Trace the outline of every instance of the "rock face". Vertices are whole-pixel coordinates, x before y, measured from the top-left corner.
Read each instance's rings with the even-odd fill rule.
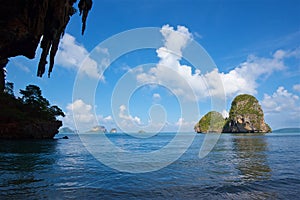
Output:
[[[9,123],[4,125],[0,125],[0,138],[3,139],[51,139],[58,133],[58,129],[62,126],[62,122],[57,120],[58,121],[51,121],[49,122],[45,121],[26,122],[21,122]]]
[[[38,67],[37,76],[41,76],[44,75],[47,56],[50,51],[50,64],[48,72],[49,76],[53,67],[55,54],[58,49],[59,40],[64,33],[64,31],[71,17],[77,10],[72,6],[77,0],[0,0],[0,62],[0,91],[3,91],[4,87],[4,74],[3,69],[8,61],[8,58],[20,55],[22,55],[30,59],[34,58],[36,49],[42,37],[41,45],[42,53]],[[87,15],[92,6],[92,0],[80,0],[78,4],[79,11],[82,16],[82,33],[84,32]]]
[[[264,114],[262,109],[257,99],[250,95],[244,94],[238,96],[233,100],[229,114],[229,116],[223,129],[223,132],[236,133],[264,133],[271,132],[271,129],[268,124],[265,123],[264,118]]]
[[[232,102],[230,111],[228,119],[224,119],[221,114],[215,111],[211,111],[201,118],[200,120],[194,127],[195,132],[200,133],[207,133],[211,132],[218,133],[266,133],[272,131],[268,124],[265,123],[264,118],[264,114],[258,101],[255,97],[247,94],[243,94],[236,97]]]
[[[221,133],[223,129],[224,123],[225,125],[225,120],[221,114],[220,113],[215,111],[211,111],[202,117],[200,120],[194,127],[195,132],[200,133],[212,133],[210,132],[217,133]]]

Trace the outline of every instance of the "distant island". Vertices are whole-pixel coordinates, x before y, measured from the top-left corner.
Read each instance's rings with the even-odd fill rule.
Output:
[[[139,134],[143,133],[147,133],[143,130],[139,130],[138,132]]]
[[[116,128],[112,128],[110,131],[110,133],[117,133],[117,129]]]
[[[272,132],[270,127],[264,120],[264,114],[258,101],[254,96],[246,94],[242,94],[237,96],[232,102],[228,118],[224,119],[220,112],[212,111],[203,116],[199,121],[194,127],[194,130],[198,133],[222,133],[220,132],[227,133],[265,133]]]
[[[63,127],[59,129],[59,133],[76,133],[76,131],[71,129],[68,127]]]
[[[274,130],[273,133],[300,133],[300,128],[282,128],[280,129]]]

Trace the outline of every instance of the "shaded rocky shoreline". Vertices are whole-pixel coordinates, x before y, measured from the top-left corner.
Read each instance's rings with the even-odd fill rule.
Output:
[[[62,122],[58,120],[57,121],[53,121],[47,122],[48,121],[32,122],[19,122],[3,124],[0,124],[0,139],[53,139],[56,134],[58,133],[58,129],[62,126]]]

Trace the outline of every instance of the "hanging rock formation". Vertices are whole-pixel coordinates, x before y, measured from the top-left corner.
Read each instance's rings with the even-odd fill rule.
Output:
[[[76,0],[0,0],[0,72],[0,91],[3,92],[4,84],[4,68],[10,57],[22,55],[30,59],[35,58],[35,52],[42,37],[41,46],[42,52],[37,72],[37,76],[41,77],[45,71],[45,66],[47,63],[47,56],[50,52],[50,63],[48,73],[49,77],[54,64],[54,58],[57,51],[60,39],[63,35],[70,18],[76,11],[76,10],[73,6]],[[82,34],[84,33],[86,21],[88,13],[92,6],[92,0],[80,0],[78,4],[79,11],[82,16]]]
[[[21,55],[31,59],[35,57],[36,50],[39,44],[42,49],[42,52],[38,66],[37,72],[37,76],[42,77],[45,72],[45,68],[47,63],[47,57],[50,53],[48,75],[49,77],[54,65],[54,58],[58,48],[59,42],[72,15],[76,13],[76,9],[73,7],[77,0],[0,0],[0,99],[1,103],[0,116],[0,138],[13,139],[33,138],[40,139],[52,138],[58,133],[58,129],[62,126],[62,122],[55,119],[46,119],[42,120],[38,118],[32,119],[31,110],[24,110],[22,106],[20,107],[18,100],[5,94],[5,67],[9,58]],[[86,26],[86,20],[89,12],[92,6],[92,0],[79,0],[78,4],[79,14],[82,15],[82,28],[81,33],[84,33]]]

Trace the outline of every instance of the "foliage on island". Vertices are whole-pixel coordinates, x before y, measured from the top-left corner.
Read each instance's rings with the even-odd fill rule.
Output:
[[[228,119],[224,119],[220,113],[214,111],[210,112],[201,118],[199,122],[194,127],[195,131],[199,133],[215,132],[240,133],[266,133],[272,131],[269,125],[265,123],[264,118],[264,114],[262,109],[258,101],[254,96],[247,94],[242,94],[235,97],[231,104],[229,115]]]
[[[229,117],[223,129],[223,132],[227,132],[242,133],[248,132],[255,133],[255,132],[260,133],[265,133],[270,132],[272,131],[269,125],[265,123],[264,118],[264,114],[262,109],[258,101],[254,96],[246,94],[241,94],[243,95],[238,95],[233,101],[231,105],[231,108],[229,113]]]
[[[65,117],[63,111],[59,107],[55,105],[51,106],[48,100],[42,96],[42,92],[40,88],[34,85],[30,85],[26,86],[25,90],[20,90],[21,97],[15,97],[13,91],[13,83],[7,83],[4,92],[0,96],[0,138],[53,138],[56,133],[58,133],[58,129],[63,123],[55,118],[59,116]]]
[[[196,124],[194,128],[197,133],[201,133],[216,132],[222,132],[223,127],[225,123],[225,120],[222,115],[218,112],[214,111],[210,111],[200,119],[200,121]]]

